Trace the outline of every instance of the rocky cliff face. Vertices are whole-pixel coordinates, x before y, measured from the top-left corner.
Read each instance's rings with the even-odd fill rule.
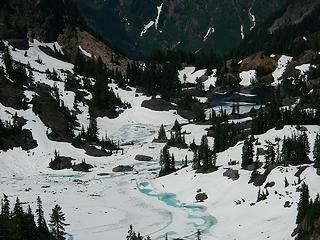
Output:
[[[112,0],[108,1],[98,0],[75,0],[79,7],[80,11],[90,25],[94,27],[102,36],[121,49],[132,56],[147,55],[160,48],[179,48],[190,51],[206,52],[204,51],[212,48],[219,53],[225,53],[229,50],[237,47],[243,38],[258,25],[264,22],[270,15],[283,7],[287,0],[222,0],[218,1],[206,0],[125,0]]]

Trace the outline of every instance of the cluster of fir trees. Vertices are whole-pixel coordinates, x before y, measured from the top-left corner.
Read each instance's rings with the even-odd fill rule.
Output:
[[[80,134],[76,137],[77,140],[82,141],[83,145],[85,142],[92,143],[99,143],[99,136],[97,124],[96,118],[92,117],[90,117],[89,120],[89,125],[87,129],[85,130],[83,126],[82,127]]]
[[[169,146],[166,144],[163,148],[160,153],[160,168],[159,175],[160,177],[171,173],[176,171],[175,160],[175,158],[173,154],[171,156],[169,150]]]
[[[225,150],[236,145],[237,142],[243,139],[245,135],[243,131],[237,126],[239,125],[234,123],[230,123],[227,121],[224,122],[219,124],[215,124],[213,127],[214,135],[215,138],[214,147],[217,153]]]
[[[126,240],[151,240],[150,236],[147,236],[145,239],[139,232],[137,233],[135,232],[132,225],[130,225],[129,228],[128,233],[126,237]],[[196,235],[196,240],[201,240],[201,231],[199,230],[197,230]],[[166,232],[164,240],[168,240],[168,235]]]
[[[225,150],[229,148],[230,147],[235,146],[237,142],[244,139],[245,135],[244,131],[239,127],[241,125],[231,122],[229,122],[229,116],[226,112],[226,111],[221,108],[218,114],[213,109],[209,116],[209,121],[211,125],[211,129],[215,138],[214,147],[214,148],[217,153]],[[234,113],[237,114],[237,106],[235,103],[234,108]]]
[[[50,231],[45,219],[42,204],[40,197],[37,198],[37,207],[35,212],[37,220],[32,212],[30,205],[28,205],[27,211],[24,211],[22,204],[17,196],[15,204],[11,212],[10,206],[10,202],[7,195],[3,194],[3,198],[1,201],[0,228],[0,238],[8,240],[18,240],[22,239],[29,240],[61,240],[65,239],[64,234],[65,236],[64,226],[65,228],[65,217],[59,205],[56,205],[52,210],[49,223]]]
[[[143,67],[138,63],[129,64],[127,67],[126,74],[127,80],[128,78],[127,84],[134,87],[139,87],[143,88],[146,94],[150,96],[155,96],[159,93],[163,99],[169,99],[173,98],[180,97],[181,93],[181,84],[178,77],[178,73],[179,65],[175,63],[171,62],[167,62],[161,65],[152,62],[150,63],[146,63],[144,67]]]
[[[43,92],[40,94],[34,95],[32,102],[33,102],[32,108],[34,113],[41,116],[44,105],[50,105],[54,111],[57,111],[61,113],[65,119],[67,123],[66,125],[65,132],[62,134],[72,139],[74,135],[73,131],[76,125],[76,121],[77,119],[75,115],[65,106],[63,101],[61,101],[60,96],[59,90],[55,84],[54,86],[50,89],[52,93],[51,95],[50,92],[41,91]],[[61,137],[54,127],[53,129],[52,127],[52,132],[48,135],[54,138]]]
[[[129,228],[126,238],[126,240],[151,240],[151,238],[149,236],[145,238],[138,232],[138,233],[135,232],[132,225],[130,225]]]
[[[313,153],[314,166],[315,168],[319,168],[320,166],[320,134],[318,133],[317,133],[314,144]]]
[[[2,61],[4,64],[7,76],[11,80],[15,87],[19,88],[23,88],[23,86],[28,86],[33,80],[33,76],[31,71],[28,76],[25,68],[23,64],[13,61],[12,57],[8,48],[9,47],[5,47],[2,52]],[[4,72],[3,68],[0,72],[4,73]],[[5,77],[0,77],[3,78]]]
[[[103,138],[104,139],[99,139],[96,118],[92,116],[94,114],[91,114],[89,125],[86,131],[83,126],[79,135],[74,137],[73,135],[73,131],[70,131],[69,135],[73,137],[73,144],[76,146],[82,146],[86,143],[95,143],[107,149],[118,149],[117,144],[107,137]],[[76,116],[72,115],[68,108],[64,104],[60,99],[59,90],[55,85],[53,91],[53,95],[57,103],[60,112],[64,114],[68,123],[68,129],[73,130],[76,123]],[[79,80],[74,77],[76,76],[68,75],[65,87],[76,88],[80,88],[81,86]],[[61,80],[55,70],[51,72],[47,70],[47,78],[56,81],[61,81]],[[89,91],[91,85],[89,79],[85,77],[84,82],[89,88]]]
[[[74,63],[74,70],[76,74],[81,75],[85,77],[92,78],[96,79],[97,78],[102,74],[107,77],[105,80],[109,79],[113,79],[118,80],[123,78],[121,74],[118,70],[108,70],[103,63],[101,57],[95,58],[87,58],[79,51],[78,50]],[[117,62],[117,60],[113,60],[113,62]],[[113,55],[112,58],[114,59]]]
[[[68,107],[64,105],[64,100],[63,102],[60,98],[60,93],[58,88],[57,85],[54,85],[52,91],[53,91],[53,95],[59,112],[61,112],[64,116],[67,122],[67,135],[71,137],[75,136],[74,135],[73,130],[75,128],[77,119],[76,115],[72,112],[70,111]]]
[[[316,67],[311,67],[308,73],[307,74],[307,79],[312,80],[312,79],[316,79],[320,77],[320,57],[318,53],[314,59],[313,58],[310,64]]]
[[[315,111],[307,111],[303,109],[299,109],[298,107],[292,108],[291,107],[280,109],[280,105],[276,102],[272,102],[265,107],[261,107],[258,109],[256,117],[252,120],[252,132],[255,134],[262,134],[273,128],[282,129],[284,125],[320,125],[320,110],[319,106]]]
[[[242,158],[241,167],[245,169],[249,166],[253,164],[254,162],[254,151],[253,144],[255,140],[253,135],[247,137],[244,141],[242,149]]]
[[[311,162],[308,155],[311,151],[309,142],[307,134],[304,132],[299,135],[294,134],[290,137],[284,137],[282,147],[280,150],[280,143],[281,139],[276,138],[276,143],[272,143],[271,141],[266,141],[266,145],[265,160],[264,168],[267,168],[271,165],[275,164],[279,164],[284,166],[293,165],[297,165],[310,164]],[[242,150],[242,161],[241,165],[243,169],[250,165],[254,164],[254,152],[253,145],[255,141],[254,137],[250,136],[245,139]],[[320,164],[320,134],[318,133],[315,139],[313,151],[313,162],[315,168],[319,168]]]
[[[298,135],[298,136],[294,134],[290,137],[286,138],[286,136],[283,140],[282,148],[281,153],[281,161],[284,166],[293,165],[299,165],[306,164],[310,163],[310,160],[308,156],[310,152],[310,146],[307,135],[304,131],[302,134]]]
[[[176,101],[178,107],[185,110],[191,111],[194,115],[193,121],[200,122],[204,122],[206,119],[205,110],[203,106],[196,97],[194,97],[189,93],[186,91],[185,91],[181,93],[181,97]]]
[[[56,149],[54,152],[54,156],[51,160],[49,164],[49,168],[53,169],[54,170],[60,170],[64,168],[71,168],[72,166],[71,160],[69,163],[63,162],[63,160],[59,153],[59,151],[58,153]]]
[[[96,59],[85,59],[83,55],[80,53],[76,57],[74,71],[77,74],[84,76],[88,78],[94,78],[95,82],[93,86],[88,89],[92,94],[92,98],[89,105],[91,113],[95,113],[97,111],[102,111],[107,112],[108,116],[114,117],[118,116],[116,109],[118,107],[128,108],[131,105],[127,103],[123,103],[119,97],[115,95],[115,94],[111,88],[109,88],[108,83],[113,79],[121,79],[123,78],[119,72],[116,73],[108,71],[105,65],[100,58]]]
[[[265,161],[264,168],[268,168],[271,165],[277,162],[277,157],[279,157],[279,153],[278,156],[275,148],[276,146],[272,142],[268,141],[267,140],[266,144]],[[278,146],[279,149],[279,144]],[[279,143],[279,141],[277,142]]]
[[[217,157],[215,149],[210,149],[208,142],[208,139],[206,135],[204,135],[201,140],[201,142],[199,146],[195,146],[195,144],[192,144],[192,149],[194,154],[193,159],[193,163],[192,165],[193,169],[197,170],[197,172],[205,172],[209,170],[212,170],[216,168],[216,163]]]
[[[320,215],[320,197],[318,193],[316,197],[314,200],[310,199],[309,190],[308,186],[304,183],[303,182],[301,189],[300,199],[298,203],[298,211],[296,219],[296,224],[298,225],[297,229],[297,233],[296,240],[300,240],[311,239],[312,234],[320,232],[319,231],[319,229],[318,224],[315,223],[319,221]]]
[[[21,133],[22,129],[22,125],[23,126],[21,121],[19,121],[19,118],[16,112],[15,115],[12,116],[12,122],[8,121],[2,121],[0,118],[0,136],[5,138],[10,136],[14,136],[20,133]]]
[[[182,135],[182,128],[180,124],[176,119],[174,123],[174,124],[170,132],[170,139],[169,139],[167,144],[170,146],[182,148],[186,148],[188,147],[185,141],[185,137],[183,133]]]
[[[134,230],[132,225],[130,225],[129,228],[126,238],[126,240],[151,240],[150,236],[144,237],[138,232],[139,233],[134,232],[136,231]],[[196,240],[201,240],[201,231],[199,230],[197,230],[196,235]],[[168,240],[168,234],[165,234],[165,236],[164,240]]]
[[[189,52],[186,52],[180,49],[167,49],[169,50],[162,51],[160,50],[155,52],[150,56],[149,60],[163,64],[169,61],[171,62],[182,63],[195,66],[198,69],[211,68],[209,69],[215,68],[219,68],[222,66],[224,59],[220,56],[215,54],[213,50],[208,51],[208,53],[206,54],[202,52],[198,54],[193,53]]]
[[[89,121],[89,125],[87,129],[85,129],[82,125],[82,128],[80,132],[73,140],[73,145],[77,147],[81,147],[83,146],[87,143],[94,144],[98,145],[105,149],[112,150],[120,150],[120,148],[119,143],[114,142],[112,139],[108,138],[108,136],[107,135],[101,139],[100,140],[99,135],[96,118],[92,117],[90,117]]]

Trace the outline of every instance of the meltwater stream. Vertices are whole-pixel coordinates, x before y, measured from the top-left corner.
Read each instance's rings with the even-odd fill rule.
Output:
[[[184,239],[194,239],[194,236],[197,230],[204,231],[212,227],[216,223],[216,219],[212,216],[206,212],[206,207],[200,205],[192,204],[186,204],[179,202],[176,198],[176,194],[168,193],[158,193],[152,189],[149,182],[145,181],[137,183],[137,187],[140,192],[146,194],[147,196],[154,197],[163,202],[167,205],[173,207],[182,209],[188,212],[188,219],[190,219],[190,224],[192,224],[194,229],[194,233],[187,236],[183,236]],[[202,220],[201,224],[197,223],[192,220]],[[160,239],[164,239],[164,235],[158,237],[154,240]],[[176,235],[176,232],[169,232],[168,235]]]

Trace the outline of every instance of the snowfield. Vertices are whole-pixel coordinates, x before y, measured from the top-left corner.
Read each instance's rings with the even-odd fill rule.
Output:
[[[282,80],[282,76],[284,73],[288,64],[292,61],[293,58],[289,56],[283,55],[278,59],[278,66],[276,70],[272,73],[272,75],[274,79],[274,81],[272,85],[277,86]]]
[[[179,168],[186,155],[189,160],[189,166],[165,177],[158,178],[159,166],[159,154],[164,145],[152,141],[157,135],[160,125],[164,124],[168,136],[175,119],[185,124],[182,129],[187,133],[185,141],[199,143],[209,125],[198,125],[191,123],[181,117],[174,111],[157,112],[141,107],[141,103],[150,98],[136,92],[136,89],[126,90],[120,89],[114,84],[109,85],[122,100],[130,103],[133,108],[125,110],[117,119],[101,118],[97,119],[100,136],[107,135],[121,144],[125,152],[114,153],[111,157],[92,157],[85,154],[84,150],[76,148],[69,143],[50,141],[46,134],[47,128],[33,112],[31,107],[26,111],[9,108],[0,104],[0,120],[10,120],[15,113],[28,120],[24,128],[31,130],[38,147],[27,152],[18,147],[7,151],[0,151],[0,193],[7,193],[12,205],[17,195],[23,203],[30,203],[35,208],[37,195],[42,198],[47,219],[54,204],[60,204],[66,216],[68,225],[66,229],[72,240],[105,239],[124,240],[130,224],[138,231],[155,239],[164,239],[166,232],[170,238],[195,239],[195,234],[198,229],[202,231],[202,239],[207,240],[292,239],[291,234],[294,229],[298,197],[297,186],[292,185],[298,178],[294,176],[298,167],[279,167],[272,171],[265,183],[275,181],[275,186],[268,189],[270,194],[266,200],[256,203],[259,188],[248,183],[251,172],[241,169],[240,164],[228,166],[230,160],[241,161],[242,142],[218,155],[217,163],[219,170],[209,174],[197,174],[191,167],[193,153],[187,149],[170,148],[170,152],[175,155]],[[88,126],[88,106],[75,101],[74,92],[64,91],[64,82],[54,82],[46,78],[45,69],[55,69],[61,78],[65,79],[64,71],[73,72],[73,65],[53,58],[45,54],[39,47],[41,43],[34,41],[24,57],[24,51],[11,49],[12,56],[17,61],[31,65],[34,69],[35,81],[58,87],[61,99],[69,109],[78,108],[81,112],[76,116],[81,125]],[[47,167],[56,149],[63,156],[69,156],[80,162],[84,159],[95,167],[89,173],[81,173],[70,170],[53,171]],[[298,131],[294,126],[286,126],[281,130],[271,130],[264,134],[255,136],[261,144],[254,149],[263,147],[267,140],[274,142],[276,137],[282,138]],[[308,184],[313,197],[319,191],[318,184],[319,179],[314,168],[310,166],[300,176]],[[181,82],[185,73],[187,82],[195,83],[196,78],[203,76],[207,70],[196,70],[192,67],[188,67],[178,73]],[[235,181],[222,176],[227,167],[239,171],[240,178]],[[129,165],[134,167],[134,171],[125,173],[115,173],[111,170],[118,165]],[[320,129],[314,126],[306,126],[312,150],[315,135]],[[199,189],[210,197],[203,203],[196,202],[195,197]],[[139,162],[134,159],[137,154],[143,154],[154,158],[149,162]],[[247,86],[254,72],[242,73],[242,84]],[[30,99],[36,93],[27,89],[24,94]],[[286,200],[293,204],[290,208],[283,208]],[[284,180],[285,176],[291,184],[285,189]],[[213,145],[214,139],[209,137],[209,145]],[[42,64],[35,62],[40,56]],[[243,104],[248,110],[253,106]],[[275,76],[280,77],[280,68]],[[214,84],[213,75],[209,84]],[[264,162],[264,157],[260,156],[260,161]],[[247,118],[238,121],[252,120]],[[290,60],[286,57],[285,64]]]
[[[187,83],[191,83],[195,84],[197,83],[196,80],[204,75],[206,75],[205,74],[207,70],[205,69],[197,70],[197,72],[195,67],[185,67],[184,69],[178,72],[179,79],[183,84],[186,80]]]
[[[250,71],[245,71],[241,72],[239,76],[241,80],[240,85],[243,86],[249,86],[253,84],[255,82],[256,78],[256,70],[248,70]]]

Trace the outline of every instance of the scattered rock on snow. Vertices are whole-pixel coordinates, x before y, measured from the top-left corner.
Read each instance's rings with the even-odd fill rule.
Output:
[[[113,172],[129,172],[134,170],[135,169],[131,166],[125,165],[120,165],[112,169]]]
[[[96,175],[101,176],[107,176],[111,174],[107,173],[99,173]]]

